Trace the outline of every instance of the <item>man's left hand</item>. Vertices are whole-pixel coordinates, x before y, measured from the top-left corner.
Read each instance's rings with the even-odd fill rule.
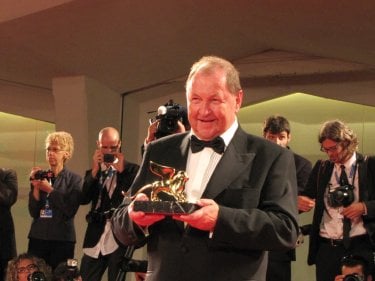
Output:
[[[174,219],[185,222],[191,226],[198,229],[205,231],[213,231],[216,224],[219,210],[219,207],[217,203],[211,199],[199,199],[196,204],[201,207],[201,208],[190,214],[186,215],[177,215],[173,216],[173,220]]]
[[[365,214],[365,209],[362,203],[360,202],[356,202],[358,203],[354,203],[345,208],[343,208],[342,215],[352,220],[360,217]]]
[[[117,152],[115,155],[117,159],[115,162],[115,163],[112,164],[119,173],[121,173],[124,169],[124,156],[121,152]]]

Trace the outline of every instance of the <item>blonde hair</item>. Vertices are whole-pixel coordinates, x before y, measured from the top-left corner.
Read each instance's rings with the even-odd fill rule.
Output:
[[[17,270],[20,262],[25,259],[30,260],[38,267],[38,271],[39,271],[43,272],[45,276],[47,281],[53,280],[52,279],[52,271],[50,267],[51,266],[48,266],[44,260],[33,255],[27,253],[23,253],[8,262],[6,273],[6,281],[18,281],[18,274]]]
[[[239,73],[232,63],[222,58],[215,56],[204,56],[198,61],[194,63],[189,74],[185,87],[187,89],[191,81],[195,75],[199,72],[210,74],[217,69],[222,69],[226,74],[226,86],[230,93],[236,94],[242,89],[240,84]]]
[[[46,139],[45,142],[46,148],[48,148],[48,146],[52,144],[56,144],[60,146],[60,148],[68,153],[66,160],[70,159],[72,157],[74,149],[74,142],[72,137],[69,133],[62,131],[57,131],[59,132],[54,132],[49,134]]]

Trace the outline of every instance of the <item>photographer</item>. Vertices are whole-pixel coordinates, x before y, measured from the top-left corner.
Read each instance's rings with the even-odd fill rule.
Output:
[[[29,212],[33,219],[30,231],[28,237],[29,239],[28,252],[29,253],[44,259],[53,269],[61,262],[73,257],[76,239],[76,234],[74,224],[74,218],[79,207],[82,178],[66,168],[66,161],[72,157],[74,148],[73,138],[69,133],[60,131],[52,133],[48,135],[45,142],[46,148],[46,159],[49,165],[49,171],[42,170],[40,167],[33,167],[30,175],[31,189],[29,196]]]
[[[59,264],[53,272],[53,276],[52,281],[82,281],[82,278],[78,267],[78,263],[76,259],[69,259],[65,262],[63,262]]]
[[[340,258],[349,253],[357,254],[363,256],[366,260],[371,261],[368,268],[373,269],[373,256],[372,252],[375,235],[375,157],[365,157],[357,152],[359,142],[355,133],[345,124],[339,120],[326,121],[321,128],[318,139],[321,146],[321,151],[327,154],[329,160],[318,160],[314,166],[305,189],[302,194],[316,200],[309,246],[308,265],[316,264],[316,281],[333,280],[340,272]]]
[[[369,271],[368,265],[368,261],[362,257],[360,256],[353,255],[349,255],[344,257],[341,259],[341,274],[337,275],[334,280],[335,281],[372,281],[372,277]]]
[[[27,253],[23,253],[9,261],[7,268],[5,280],[8,281],[51,281],[52,277],[52,274],[50,266],[48,266],[44,260],[33,255]]]
[[[145,147],[151,142],[164,136],[171,135],[177,133],[182,133],[186,131],[190,130],[190,125],[187,116],[187,112],[186,108],[180,105],[173,102],[171,99],[169,102],[163,105],[158,108],[158,115],[154,118],[150,120],[150,124],[148,128],[147,136],[142,147],[142,155]]]
[[[123,200],[123,192],[126,192],[132,183],[135,177],[139,167],[138,165],[125,161],[123,153],[120,152],[121,144],[119,133],[115,128],[109,127],[105,127],[99,133],[97,143],[97,148],[94,153],[92,160],[92,169],[87,171],[84,180],[82,192],[81,204],[87,204],[91,203],[91,209],[86,217],[88,224],[83,245],[83,255],[81,263],[81,273],[83,281],[100,281],[106,269],[108,268],[108,281],[115,281],[117,277],[126,248],[119,246],[114,239],[110,221],[113,211]]]

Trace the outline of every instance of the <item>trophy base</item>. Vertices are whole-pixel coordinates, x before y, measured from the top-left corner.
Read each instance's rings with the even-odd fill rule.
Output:
[[[174,215],[178,215],[189,214],[200,208],[198,205],[192,203],[173,201],[134,201],[134,205],[133,210],[136,211],[142,211],[146,213],[153,214]]]

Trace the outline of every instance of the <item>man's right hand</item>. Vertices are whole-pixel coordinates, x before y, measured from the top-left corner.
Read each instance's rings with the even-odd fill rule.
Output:
[[[345,275],[338,275],[336,276],[334,281],[343,281],[345,277]]]
[[[134,204],[132,203],[135,201],[149,201],[149,199],[146,194],[142,193],[138,193],[133,202],[128,206],[128,212],[129,216],[133,222],[142,227],[146,227],[151,225],[158,221],[159,221],[165,218],[165,215],[155,214],[147,214],[141,211],[134,211],[133,208]]]
[[[96,177],[99,170],[100,164],[101,163],[103,162],[103,153],[99,150],[101,149],[96,149],[93,156],[92,160],[92,175],[94,178]]]
[[[298,210],[301,212],[307,212],[311,210],[311,209],[315,207],[315,200],[310,198],[306,196],[298,196]]]

